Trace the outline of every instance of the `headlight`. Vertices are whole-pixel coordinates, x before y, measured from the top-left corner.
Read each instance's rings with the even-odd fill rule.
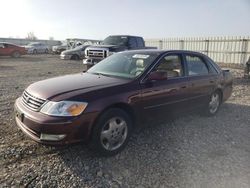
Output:
[[[83,102],[71,101],[63,101],[57,102],[49,101],[44,105],[40,111],[41,112],[48,115],[55,116],[77,116],[81,114],[85,109],[87,107],[87,103]]]

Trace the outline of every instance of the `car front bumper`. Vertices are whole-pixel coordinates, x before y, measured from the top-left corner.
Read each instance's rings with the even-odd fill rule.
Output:
[[[78,142],[83,141],[87,141],[90,137],[91,129],[95,119],[97,117],[97,113],[87,113],[82,115],[78,117],[72,117],[68,118],[64,117],[54,117],[43,114],[39,112],[35,112],[29,109],[23,105],[20,98],[18,98],[15,103],[15,120],[18,127],[28,136],[35,141],[43,144],[56,145],[60,145]]]
[[[62,54],[60,55],[60,59],[69,60],[71,59],[72,55],[68,55]]]
[[[33,54],[33,50],[35,50],[33,48],[29,48],[27,49],[26,50],[27,54]]]

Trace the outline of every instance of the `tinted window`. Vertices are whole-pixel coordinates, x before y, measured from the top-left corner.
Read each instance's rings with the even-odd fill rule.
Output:
[[[144,47],[144,42],[142,38],[141,37],[137,37],[137,46],[140,47]]]
[[[107,45],[126,45],[128,40],[128,37],[126,36],[110,36],[105,39],[104,40],[102,43],[102,44]]]
[[[208,68],[206,64],[200,57],[191,55],[186,55],[186,59],[188,70],[188,75],[205,75],[209,73]]]
[[[221,69],[211,58],[207,57],[207,61],[210,63],[208,63],[209,67],[211,73],[216,73],[217,74]]]
[[[212,74],[217,74],[217,72],[214,66],[212,66],[212,65],[209,61],[207,64],[209,68],[209,72]]]
[[[178,77],[183,76],[183,70],[182,66],[181,59],[178,55],[168,55],[161,59],[159,65],[154,69],[157,71],[159,71],[166,72],[168,77],[170,78],[173,77]]]
[[[128,43],[130,48],[136,48],[137,47],[136,38],[134,37],[129,37],[129,43]]]

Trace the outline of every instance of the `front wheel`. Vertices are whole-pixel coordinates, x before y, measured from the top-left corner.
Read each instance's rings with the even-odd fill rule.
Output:
[[[211,116],[215,115],[218,111],[221,104],[221,94],[217,91],[215,91],[210,97],[209,101],[206,107],[206,115]]]
[[[102,155],[107,156],[111,156],[116,154],[122,150],[123,150],[128,141],[128,139],[131,133],[132,127],[132,121],[130,116],[124,111],[118,108],[112,108],[103,113],[97,122],[95,126],[93,131],[91,143],[91,147],[96,151]]]

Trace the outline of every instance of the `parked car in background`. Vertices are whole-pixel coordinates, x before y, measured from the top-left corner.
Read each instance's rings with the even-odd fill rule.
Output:
[[[83,59],[83,64],[89,65],[87,66],[90,67],[95,64],[107,57],[115,53],[127,50],[147,49],[156,49],[156,47],[147,47],[145,46],[145,42],[143,38],[138,36],[122,35],[113,35],[108,37],[101,43],[102,44],[89,46],[85,51],[85,55],[86,59],[84,61]]]
[[[2,42],[0,42],[0,56],[11,56],[17,58],[21,56],[22,55],[26,54],[26,50],[25,48],[14,44]]]
[[[23,46],[26,48],[27,52],[27,53],[31,54],[44,53],[49,53],[49,47],[46,45],[40,42],[33,42],[31,43],[27,44],[29,45]]]
[[[244,72],[244,77],[246,78],[250,78],[250,55],[248,59],[249,60],[245,63]]]
[[[60,45],[52,46],[52,52],[56,54],[59,54],[63,51],[67,50],[69,47],[67,43],[65,42]]]
[[[230,72],[223,70],[208,57],[200,53],[188,51],[139,50],[122,52],[117,53],[103,60],[84,73],[74,74],[49,79],[37,82],[32,84],[26,88],[21,97],[16,100],[15,105],[15,119],[17,124],[25,134],[31,137],[35,141],[46,144],[64,144],[82,141],[90,142],[92,147],[97,151],[104,155],[112,155],[117,153],[123,149],[128,141],[137,120],[153,117],[165,116],[172,113],[188,112],[194,109],[201,109],[200,111],[209,116],[215,115],[218,111],[221,104],[230,97],[232,90],[232,76]]]
[[[62,52],[61,53],[60,57],[61,59],[72,60],[79,60],[85,58],[85,49],[90,45],[81,45],[79,46],[78,46],[72,49],[66,50]]]

